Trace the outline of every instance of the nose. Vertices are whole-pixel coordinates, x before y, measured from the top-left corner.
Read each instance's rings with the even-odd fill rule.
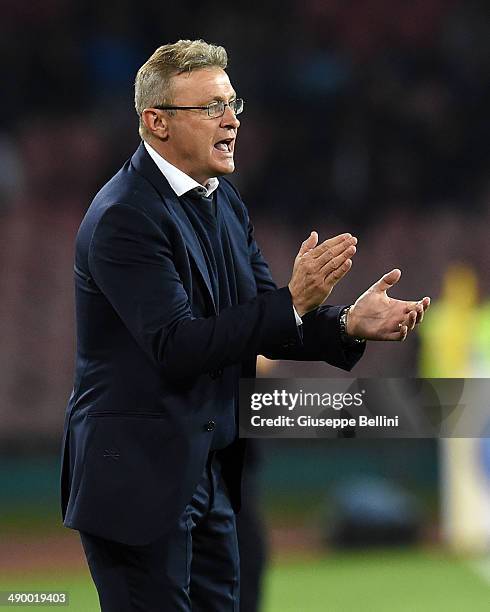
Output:
[[[230,127],[237,130],[240,125],[240,122],[235,114],[231,109],[229,105],[225,105],[225,111],[222,117],[221,124],[222,127]]]

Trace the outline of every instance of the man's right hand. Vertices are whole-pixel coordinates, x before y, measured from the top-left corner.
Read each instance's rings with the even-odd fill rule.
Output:
[[[296,311],[300,317],[321,305],[330,294],[334,286],[345,276],[352,266],[351,258],[356,252],[357,239],[347,232],[329,239],[318,245],[318,234],[314,230],[302,244],[294,262],[292,276],[288,285]]]

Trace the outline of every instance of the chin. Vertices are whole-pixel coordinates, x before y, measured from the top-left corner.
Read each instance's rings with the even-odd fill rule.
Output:
[[[235,164],[232,162],[231,164],[223,165],[216,169],[216,176],[219,176],[233,173],[235,169]]]

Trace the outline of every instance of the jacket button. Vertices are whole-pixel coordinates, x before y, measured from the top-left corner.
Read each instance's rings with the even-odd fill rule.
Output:
[[[206,423],[205,428],[206,431],[212,431],[214,430],[216,425],[215,421],[211,420]]]

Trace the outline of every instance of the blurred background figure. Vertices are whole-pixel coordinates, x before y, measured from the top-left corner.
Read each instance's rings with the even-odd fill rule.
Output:
[[[486,376],[490,343],[490,243],[487,236],[490,223],[490,18],[486,0],[300,0],[218,6],[204,2],[173,3],[165,18],[159,4],[144,6],[129,0],[86,1],[62,0],[28,3],[4,0],[0,9],[0,63],[4,74],[0,111],[0,589],[41,587],[71,590],[71,612],[96,610],[96,595],[84,570],[77,542],[61,529],[58,508],[59,445],[65,404],[72,382],[74,348],[72,269],[74,235],[89,200],[138,145],[131,90],[136,70],[157,45],[182,38],[200,38],[226,46],[230,56],[230,76],[246,102],[233,179],[249,208],[258,239],[278,283],[286,284],[296,246],[315,227],[323,237],[351,230],[359,239],[359,260],[330,298],[337,303],[351,303],[370,279],[397,265],[403,270],[403,294],[435,296],[423,330],[443,338],[410,338],[402,348],[371,343],[355,377]],[[450,507],[448,466],[435,440],[281,440],[267,440],[261,452],[260,470],[252,470],[258,510],[266,528],[269,563],[263,578],[262,612],[357,612],[361,609],[394,612],[401,597],[410,609],[427,612],[489,609],[488,571],[449,554],[448,515],[438,510]],[[364,502],[362,517],[367,517],[366,500],[372,500],[369,516],[388,516],[386,502],[415,510],[417,547],[346,551],[335,543],[332,508],[354,498],[344,495],[347,482]],[[442,280],[450,262],[466,262],[467,269],[456,274],[466,286],[451,303],[474,297],[474,307],[460,305],[457,320],[438,305],[437,295],[447,306]],[[266,375],[280,377],[333,376],[333,370],[319,364],[279,363]],[[480,493],[488,488],[489,454],[480,439],[470,452],[479,457]],[[249,546],[254,575],[252,583],[257,585],[263,558],[261,544]],[[475,467],[458,457],[455,469],[462,483],[470,479]],[[469,504],[459,524],[481,523]],[[442,374],[441,359],[451,360],[451,373]],[[457,489],[456,499],[471,499],[467,491]]]
[[[429,317],[427,329],[418,330],[422,340],[420,354],[420,375],[429,378],[467,378],[490,377],[490,313],[489,302],[480,302],[478,278],[473,268],[468,264],[460,262],[449,265],[444,274],[441,295]],[[459,553],[490,553],[490,411],[486,430],[478,433],[489,437],[444,439],[440,441],[441,481],[441,506],[442,532],[447,543]]]
[[[480,340],[480,331],[484,325],[484,312],[480,306],[478,281],[476,273],[471,266],[461,263],[455,263],[447,266],[442,278],[442,291],[430,317],[430,325],[427,330],[418,330],[421,337],[420,356],[420,375],[428,378],[463,377],[476,377],[478,372],[486,370],[486,376],[490,375],[490,361],[485,365],[485,351]]]

